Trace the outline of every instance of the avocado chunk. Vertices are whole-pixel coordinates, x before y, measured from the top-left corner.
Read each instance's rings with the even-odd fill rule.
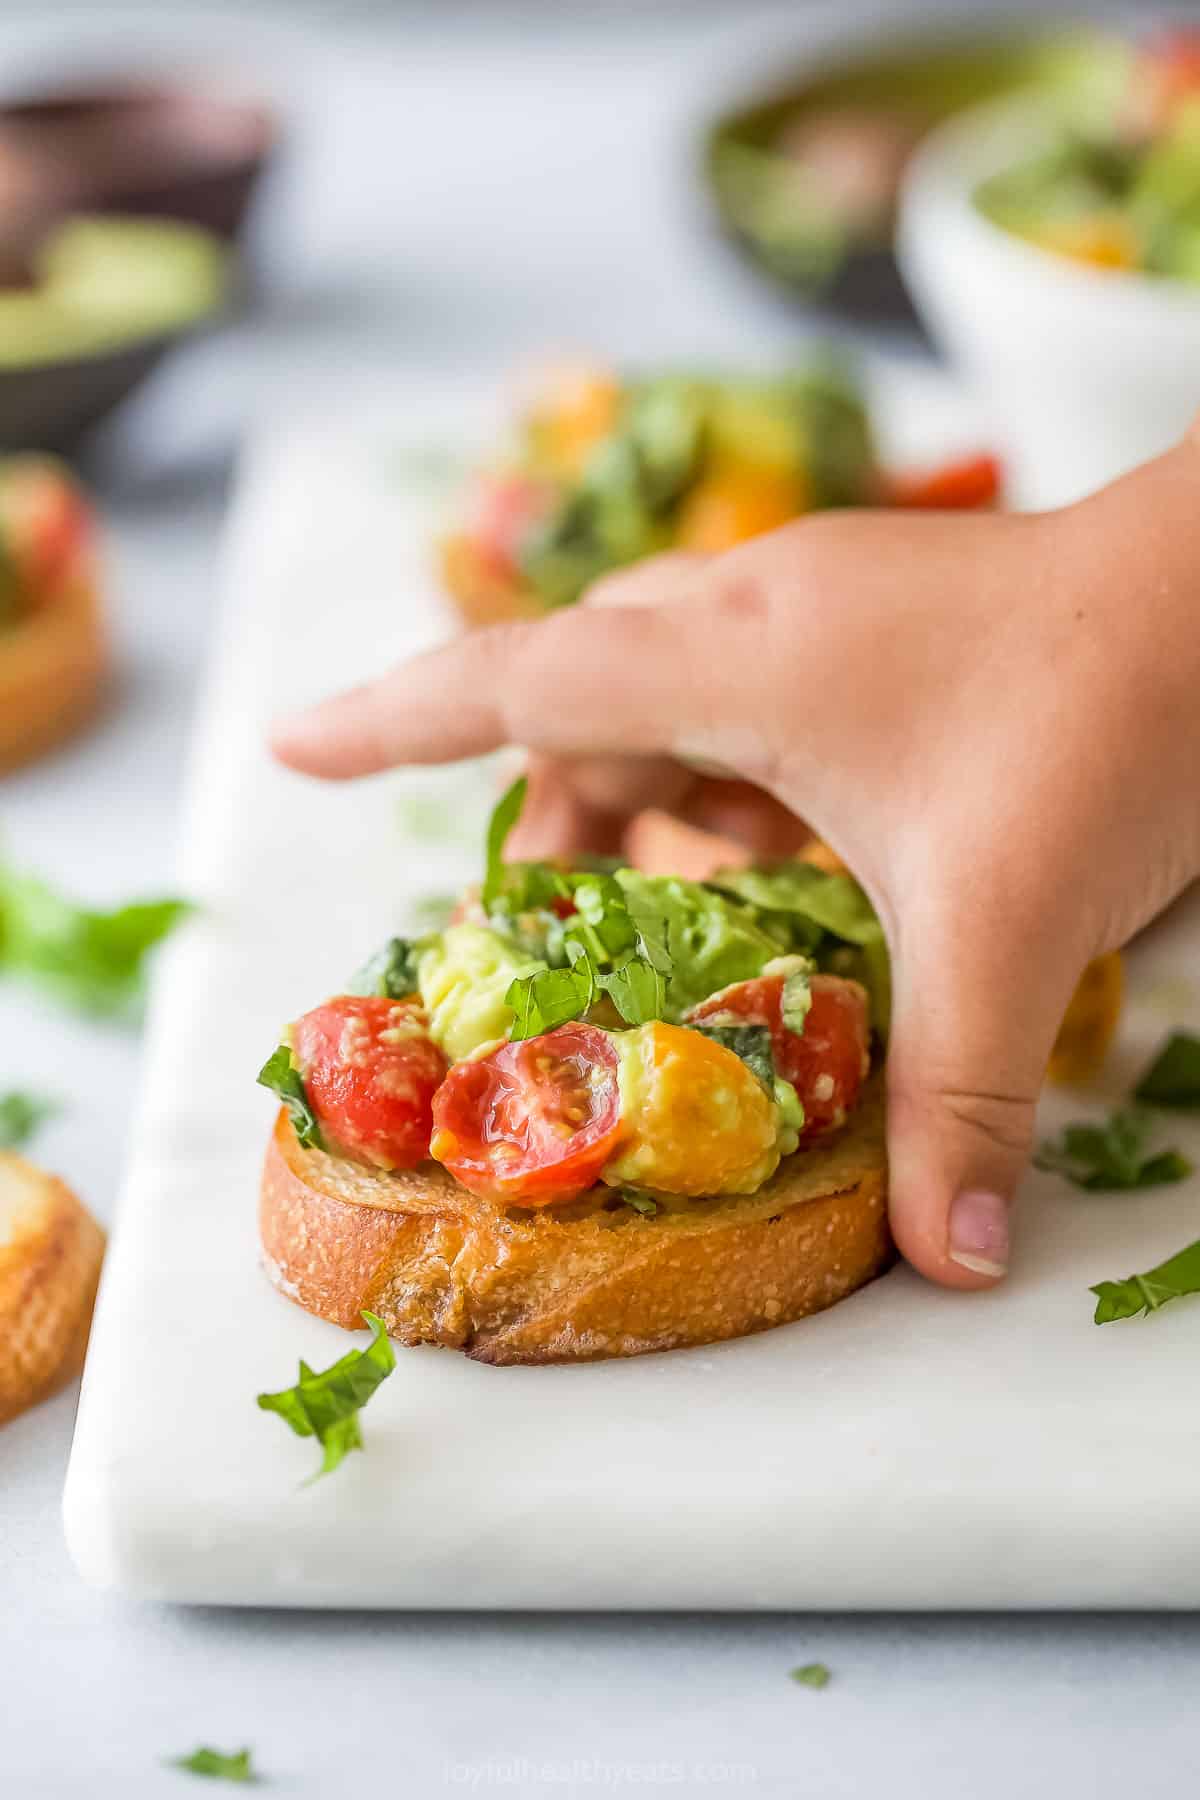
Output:
[[[218,309],[225,295],[228,259],[218,239],[200,228],[168,221],[104,216],[71,218],[43,239],[31,261],[29,285],[0,288],[0,368],[13,368],[85,357],[180,330]]]

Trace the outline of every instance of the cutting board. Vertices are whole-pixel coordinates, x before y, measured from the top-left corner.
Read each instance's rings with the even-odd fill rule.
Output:
[[[901,1267],[823,1316],[719,1347],[581,1367],[489,1369],[442,1350],[405,1351],[363,1416],[366,1450],[310,1486],[315,1450],[254,1404],[256,1393],[292,1382],[299,1357],[322,1368],[356,1341],[275,1293],[258,1264],[255,1191],[273,1104],[253,1079],[285,1021],[330,991],[431,892],[450,891],[478,869],[477,835],[498,776],[481,768],[322,787],[273,768],[263,751],[264,724],[275,711],[375,671],[452,629],[428,567],[435,495],[383,432],[339,436],[324,425],[270,437],[248,459],[227,547],[225,607],[193,763],[181,882],[202,908],[158,969],[130,1164],[97,1313],[65,1499],[69,1547],[87,1580],[142,1596],[194,1603],[443,1608],[979,1608],[1192,1606],[1200,1602],[1200,1304],[1182,1302],[1147,1320],[1094,1328],[1089,1283],[1147,1267],[1200,1234],[1200,1180],[1132,1195],[1084,1195],[1051,1176],[1031,1175],[1020,1198],[1013,1276],[993,1294],[940,1292]],[[1116,1099],[1171,1024],[1200,1025],[1197,913],[1179,909],[1133,953],[1133,1001],[1101,1091],[1045,1099],[1045,1130]],[[913,374],[883,387],[886,422],[901,436],[962,435],[951,397]],[[413,444],[436,428],[413,399],[393,410]],[[1171,1119],[1163,1135],[1200,1158],[1200,1129]]]

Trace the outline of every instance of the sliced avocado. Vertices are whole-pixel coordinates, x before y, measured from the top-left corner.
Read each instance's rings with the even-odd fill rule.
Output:
[[[158,220],[99,216],[71,219],[43,240],[33,260],[31,286],[0,289],[0,367],[14,367],[86,357],[129,343],[174,332],[219,308],[227,283],[227,255],[214,235],[190,225]]]

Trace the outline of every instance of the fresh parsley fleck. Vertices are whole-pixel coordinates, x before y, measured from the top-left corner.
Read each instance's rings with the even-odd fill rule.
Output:
[[[323,1149],[324,1145],[318,1121],[307,1096],[301,1076],[293,1062],[291,1047],[282,1043],[271,1055],[258,1074],[257,1082],[277,1095],[287,1110],[300,1144],[305,1147]]]
[[[743,1061],[769,1091],[774,1092],[775,1068],[769,1027],[761,1024],[725,1025],[701,1023],[689,1027],[705,1037],[731,1051]]]
[[[373,1333],[371,1344],[364,1350],[353,1349],[323,1372],[315,1372],[302,1360],[297,1385],[275,1393],[261,1393],[256,1397],[259,1408],[280,1414],[299,1437],[316,1437],[324,1452],[321,1466],[312,1480],[335,1470],[349,1451],[364,1447],[357,1414],[395,1367],[395,1354],[380,1318],[366,1310],[361,1315]]]
[[[814,1662],[790,1670],[790,1678],[794,1683],[814,1689],[822,1689],[830,1683],[831,1673],[827,1666],[822,1663]]]
[[[227,1754],[208,1747],[200,1747],[188,1756],[175,1759],[171,1766],[202,1776],[217,1778],[239,1783],[255,1783],[260,1779],[252,1767],[250,1748]]]
[[[355,974],[347,991],[351,993],[398,999],[410,996],[418,991],[417,966],[417,946],[409,940],[394,936]]]
[[[12,1150],[20,1147],[31,1138],[41,1123],[59,1110],[58,1102],[45,1097],[19,1091],[13,1091],[0,1096],[0,1150]]]
[[[1077,1186],[1090,1191],[1108,1191],[1136,1189],[1180,1181],[1192,1172],[1192,1164],[1174,1148],[1146,1155],[1149,1122],[1144,1115],[1132,1108],[1113,1112],[1104,1125],[1079,1123],[1067,1125],[1059,1139],[1044,1141],[1033,1158],[1036,1168],[1062,1174]]]
[[[191,910],[186,902],[175,898],[136,903],[109,910],[80,907],[40,880],[0,865],[0,972],[34,980],[77,1009],[96,1014],[113,1014],[132,1009],[140,999],[146,956]]]
[[[1172,1300],[1200,1292],[1200,1240],[1191,1244],[1151,1270],[1116,1281],[1102,1281],[1090,1289],[1098,1298],[1093,1322],[1101,1324],[1150,1313]]]
[[[1134,1090],[1134,1098],[1144,1104],[1177,1109],[1200,1109],[1200,1037],[1186,1032],[1175,1032],[1169,1038],[1153,1062],[1143,1074]]]

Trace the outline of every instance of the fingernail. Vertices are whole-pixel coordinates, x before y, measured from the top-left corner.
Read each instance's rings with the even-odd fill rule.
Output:
[[[985,1191],[965,1191],[956,1196],[951,1207],[949,1219],[949,1256],[951,1260],[974,1272],[995,1278],[1003,1277],[1007,1272],[1009,1252],[1009,1231],[1008,1208],[1001,1196]]]

